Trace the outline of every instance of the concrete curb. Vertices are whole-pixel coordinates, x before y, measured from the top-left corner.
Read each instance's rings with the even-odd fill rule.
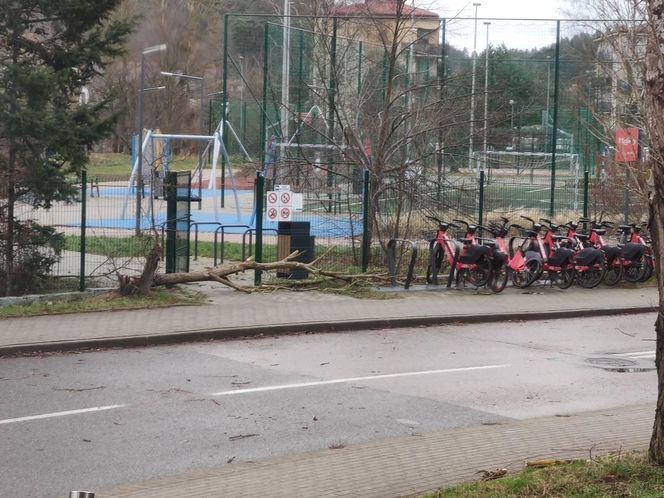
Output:
[[[157,333],[129,336],[104,337],[91,339],[81,339],[22,344],[0,345],[0,356],[29,353],[48,352],[59,352],[84,349],[123,347],[141,347],[170,344],[251,337],[312,332],[319,333],[426,326],[457,324],[475,324],[508,321],[526,321],[649,313],[657,311],[651,305],[608,309],[595,309],[581,308],[577,309],[495,313],[483,315],[452,315],[397,317],[357,320],[342,320],[334,322],[297,322],[285,324],[270,324],[254,326],[230,327],[191,330],[171,333]]]

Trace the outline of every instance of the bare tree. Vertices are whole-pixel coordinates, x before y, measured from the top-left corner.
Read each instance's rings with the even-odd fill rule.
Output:
[[[384,245],[391,238],[406,238],[414,235],[415,221],[421,218],[418,208],[428,204],[432,215],[437,208],[435,195],[441,180],[437,173],[442,138],[447,139],[467,118],[456,100],[443,93],[441,46],[439,42],[440,21],[437,14],[413,7],[404,0],[376,2],[362,2],[350,5],[324,1],[316,3],[315,15],[300,21],[296,32],[300,37],[303,30],[312,41],[307,53],[306,76],[297,83],[304,97],[296,103],[282,101],[280,75],[273,76],[276,80],[268,92],[276,107],[287,108],[292,125],[289,129],[309,135],[309,140],[321,147],[315,154],[302,149],[290,154],[293,167],[299,168],[302,161],[314,166],[327,181],[327,189],[333,189],[338,180],[347,184],[363,170],[370,171],[371,192],[370,213],[372,239]],[[426,194],[433,194],[433,198],[419,202]],[[315,116],[308,112],[315,109]]]
[[[111,149],[115,152],[129,152],[131,136],[137,129],[137,103],[139,87],[141,52],[147,46],[164,43],[169,47],[161,58],[146,58],[145,63],[145,87],[167,86],[165,90],[145,93],[145,127],[156,127],[173,132],[198,133],[207,115],[207,94],[218,90],[221,77],[221,45],[224,11],[228,2],[218,2],[211,0],[148,0],[141,2],[124,0],[115,15],[140,16],[141,22],[129,40],[127,53],[110,67],[105,76],[94,83],[96,88],[106,91],[113,89],[116,95],[115,109],[123,112],[116,127]],[[198,82],[161,76],[160,71],[178,72],[204,78],[203,107],[200,101],[201,91]],[[205,116],[199,116],[202,108]]]
[[[664,267],[664,0],[647,0],[647,8],[649,33],[645,63],[646,105],[648,127],[650,143],[650,162],[652,178],[652,190],[649,197],[650,203],[650,227],[655,258],[656,275],[658,276],[659,304],[659,311],[655,326],[657,338],[656,345],[656,361],[658,377],[658,394],[653,432],[650,444],[650,458],[659,465],[664,465],[664,295],[664,281],[661,277],[661,272]]]

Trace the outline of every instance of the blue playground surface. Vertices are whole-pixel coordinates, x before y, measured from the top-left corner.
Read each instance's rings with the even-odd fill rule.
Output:
[[[351,228],[351,221],[347,218],[338,218],[296,213],[292,221],[308,221],[311,225],[311,235],[322,237],[338,238],[349,237],[353,234],[357,235],[362,233],[362,224],[359,220],[353,223]],[[219,213],[215,219],[215,214],[204,211],[197,211],[192,204],[191,218],[192,222],[205,223],[220,223],[225,226],[224,232],[228,234],[243,234],[250,227],[255,229],[255,221],[251,223],[251,213],[243,213],[239,220],[236,214],[230,213]],[[90,228],[102,228],[125,229],[130,230],[135,228],[135,219],[129,216],[127,218],[97,219],[91,217],[87,219],[86,226]],[[199,233],[217,231],[218,225],[207,224],[199,226]],[[147,231],[151,226],[151,219],[144,216],[141,220],[141,228]],[[278,224],[274,222],[268,222],[264,216],[263,229],[276,229]],[[166,219],[165,215],[155,216],[155,223],[159,229]],[[244,225],[239,227],[234,225]]]
[[[99,190],[99,196],[97,196],[97,189],[92,190],[93,198],[102,197],[127,197],[127,186],[108,186],[100,185]],[[214,191],[204,187],[201,191],[202,198],[217,198],[221,197],[221,190],[218,189]],[[253,196],[254,192],[250,189],[237,189],[237,195],[241,197],[250,195]],[[228,188],[224,189],[225,198],[231,198],[234,194],[233,190]],[[192,188],[191,193],[194,196],[198,196],[198,188]],[[131,187],[129,198],[133,198],[135,195],[135,189]],[[146,187],[145,192],[146,197],[150,196],[150,191]]]

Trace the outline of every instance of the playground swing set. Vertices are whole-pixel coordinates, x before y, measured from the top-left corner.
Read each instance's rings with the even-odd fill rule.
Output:
[[[199,209],[202,197],[203,171],[207,163],[206,159],[211,149],[211,166],[207,189],[213,191],[213,198],[217,189],[218,166],[222,156],[227,168],[235,201],[237,218],[239,222],[241,215],[236,182],[231,160],[223,140],[224,126],[236,142],[247,160],[252,161],[251,157],[247,151],[230,123],[222,118],[212,135],[178,134],[161,133],[159,129],[148,129],[145,133],[141,146],[143,163],[139,173],[139,165],[138,156],[134,159],[130,178],[128,183],[123,206],[122,219],[126,218],[128,205],[131,194],[138,186],[139,174],[143,175],[144,183],[148,185],[151,197],[159,195],[156,183],[157,178],[163,182],[169,172],[172,159],[170,143],[175,140],[206,142],[206,146],[199,155],[196,167],[191,176],[198,178],[198,195]],[[213,202],[215,221],[219,221],[219,207],[217,203]],[[149,211],[153,203],[149,203]]]

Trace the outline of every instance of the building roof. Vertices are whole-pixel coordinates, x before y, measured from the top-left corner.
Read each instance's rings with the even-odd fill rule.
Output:
[[[397,0],[362,0],[362,1],[338,7],[334,12],[335,15],[364,16],[369,16],[392,17],[396,16],[398,5]],[[408,5],[403,5],[402,15],[417,18],[432,18],[439,19],[438,13]]]

